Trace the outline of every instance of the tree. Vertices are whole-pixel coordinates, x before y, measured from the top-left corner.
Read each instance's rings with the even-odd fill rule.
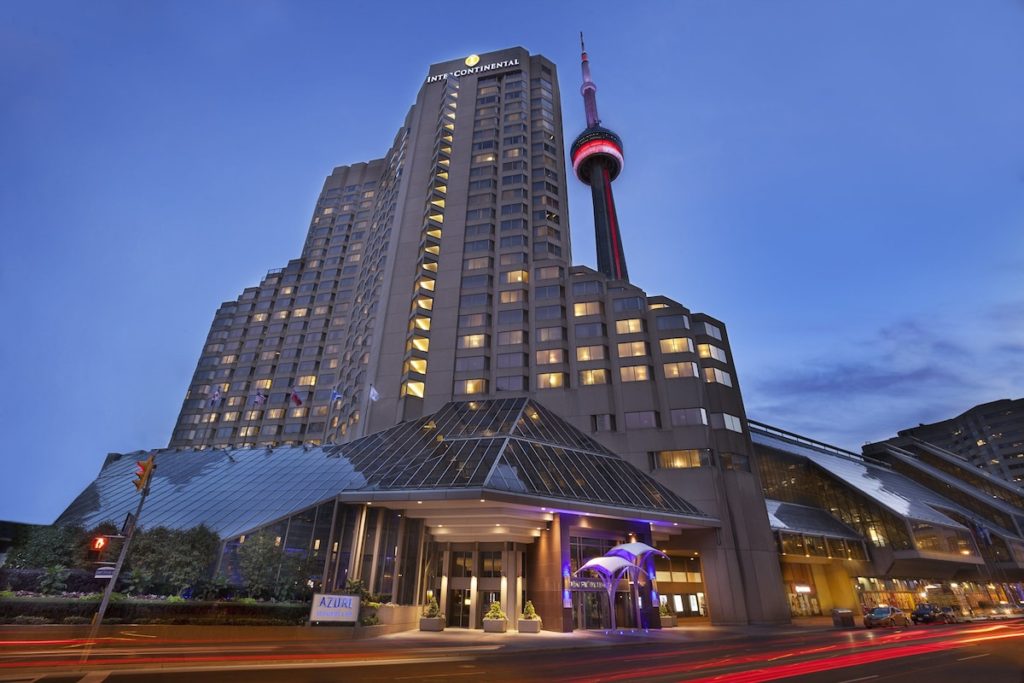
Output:
[[[239,567],[243,577],[244,584],[249,595],[254,598],[267,598],[271,596],[277,580],[282,554],[277,539],[270,533],[264,530],[246,537],[244,542],[240,544],[237,551]]]
[[[88,538],[83,528],[76,526],[41,526],[31,530],[23,544],[13,549],[7,557],[6,564],[11,567],[37,569],[58,566],[64,567],[85,566],[88,562],[87,546]]]
[[[219,537],[206,527],[201,525],[187,530],[173,530],[161,527],[136,532],[129,558],[131,569],[131,589],[137,593],[152,590],[178,595],[210,575],[220,547]]]

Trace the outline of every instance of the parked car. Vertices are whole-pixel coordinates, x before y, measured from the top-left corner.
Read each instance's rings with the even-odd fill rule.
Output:
[[[945,616],[937,605],[929,603],[918,603],[911,614],[911,618],[914,624],[931,623],[946,623]]]
[[[904,612],[898,608],[894,607],[876,607],[869,612],[864,618],[864,622],[865,628],[872,628],[876,626],[891,627],[899,626],[908,627],[912,624],[911,618]]]
[[[944,623],[948,624],[957,623],[964,623],[966,620],[962,610],[957,607],[946,606],[940,609],[944,619]]]

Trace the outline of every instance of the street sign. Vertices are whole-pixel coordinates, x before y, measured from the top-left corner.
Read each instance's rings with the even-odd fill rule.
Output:
[[[95,579],[110,579],[113,577],[115,568],[114,566],[101,566],[96,568],[94,576]]]

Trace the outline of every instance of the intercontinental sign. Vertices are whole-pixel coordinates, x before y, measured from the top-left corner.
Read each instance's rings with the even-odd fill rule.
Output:
[[[458,69],[449,72],[426,77],[426,83],[431,83],[448,79],[449,77],[453,77],[457,78],[465,75],[485,72],[519,65],[519,59],[515,58],[483,65],[478,65],[480,58],[476,55],[471,55],[465,59],[466,68]]]

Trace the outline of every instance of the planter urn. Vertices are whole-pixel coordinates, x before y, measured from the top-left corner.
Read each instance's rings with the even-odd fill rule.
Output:
[[[505,633],[507,630],[507,620],[503,619],[489,619],[485,618],[482,620],[484,633]]]
[[[438,616],[440,617],[420,617],[419,624],[419,631],[426,631],[439,632],[444,630],[445,626],[445,618]]]
[[[541,619],[519,619],[517,626],[519,633],[540,633],[542,624]]]

